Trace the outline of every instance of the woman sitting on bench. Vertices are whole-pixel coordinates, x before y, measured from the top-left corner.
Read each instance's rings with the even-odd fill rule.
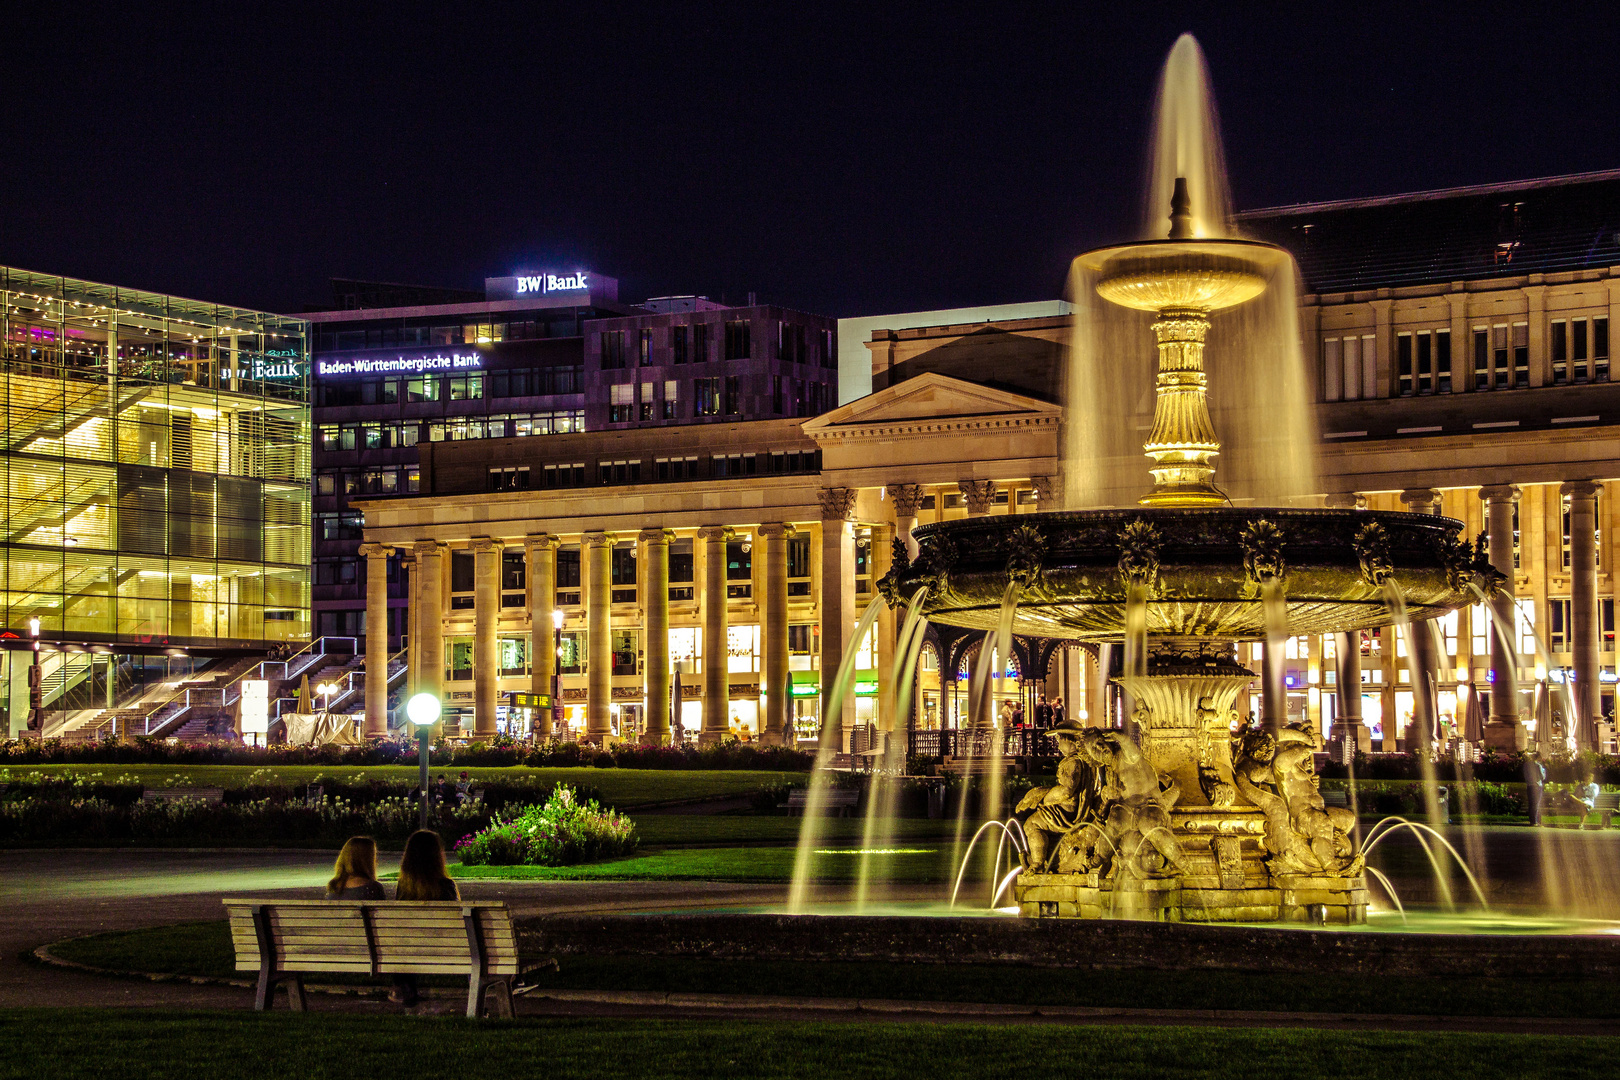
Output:
[[[400,866],[395,899],[401,901],[454,901],[460,899],[457,885],[448,875],[443,844],[437,833],[429,830],[418,830],[407,839]],[[394,975],[394,985],[389,1000],[413,1006],[418,998],[417,980],[413,974]]]
[[[376,877],[376,845],[372,837],[351,837],[341,849],[334,867],[334,875],[327,885],[326,899],[381,901],[386,899],[386,893]]]

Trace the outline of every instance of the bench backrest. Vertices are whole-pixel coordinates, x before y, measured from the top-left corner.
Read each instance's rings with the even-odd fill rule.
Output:
[[[825,792],[827,805],[855,804],[859,798],[859,792],[851,789],[830,789]],[[789,791],[789,806],[801,806],[807,804],[809,797],[808,789],[798,788]]]
[[[477,968],[487,975],[511,975],[519,973],[518,946],[511,917],[503,902],[459,902],[225,899],[239,971],[259,970],[266,947],[272,950],[275,970],[306,972],[466,974]]]

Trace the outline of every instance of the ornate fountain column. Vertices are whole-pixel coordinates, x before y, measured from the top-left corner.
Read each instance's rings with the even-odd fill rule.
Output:
[[[1599,484],[1583,480],[1567,482],[1561,486],[1561,494],[1570,499],[1571,621],[1575,677],[1574,694],[1578,716],[1577,740],[1580,750],[1597,750],[1597,721],[1601,713],[1601,699],[1596,580],[1596,500]]]
[[[958,486],[970,518],[984,517],[989,515],[996,493],[995,481],[960,480]]]
[[[1480,494],[1485,503],[1489,559],[1491,564],[1505,579],[1500,590],[1491,600],[1491,607],[1508,626],[1516,626],[1515,588],[1513,558],[1513,506],[1519,491],[1514,485],[1499,485],[1482,488]],[[1513,643],[1503,641],[1493,620],[1491,628],[1491,676],[1490,715],[1485,734],[1486,745],[1503,750],[1524,750],[1525,730],[1518,717],[1516,677]]]

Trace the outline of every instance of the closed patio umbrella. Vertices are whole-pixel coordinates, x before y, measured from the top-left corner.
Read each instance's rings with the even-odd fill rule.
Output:
[[[1550,753],[1553,741],[1552,728],[1552,701],[1548,686],[1545,682],[1538,682],[1536,686],[1533,709],[1533,714],[1536,722],[1535,745],[1543,755]]]
[[[671,720],[671,741],[673,745],[680,745],[684,739],[684,733],[681,719],[683,695],[680,669],[677,665],[672,677],[670,714]]]
[[[1466,687],[1461,691],[1466,697],[1464,712],[1463,738],[1471,744],[1480,744],[1483,740],[1484,717],[1479,696],[1472,687]]]
[[[308,676],[306,673],[301,679],[298,695],[297,712],[304,715],[313,714],[313,697]]]

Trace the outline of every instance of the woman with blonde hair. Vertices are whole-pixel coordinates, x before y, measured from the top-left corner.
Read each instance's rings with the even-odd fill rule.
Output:
[[[327,899],[360,900],[386,900],[386,895],[376,876],[376,843],[371,837],[357,836],[346,841],[335,862],[333,878],[327,884]]]

